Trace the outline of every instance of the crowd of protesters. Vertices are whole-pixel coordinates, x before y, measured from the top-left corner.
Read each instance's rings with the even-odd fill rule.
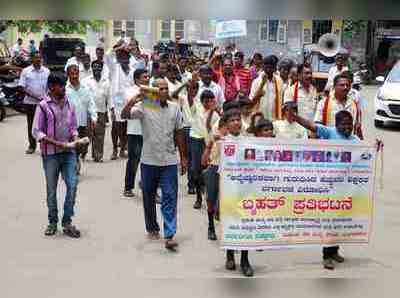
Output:
[[[32,65],[22,71],[20,85],[26,94],[25,103],[31,105],[27,115],[29,142],[28,155],[36,151],[36,141],[40,142],[47,187],[48,225],[45,234],[50,236],[57,233],[58,214],[56,194],[58,178],[61,172],[67,187],[62,223],[64,234],[73,237],[80,237],[80,232],[72,223],[80,166],[87,158],[89,142],[78,142],[87,136],[90,140],[92,161],[98,163],[103,163],[107,121],[111,124],[112,160],[127,158],[125,172],[121,179],[121,189],[125,197],[132,198],[138,195],[134,185],[140,185],[143,200],[145,227],[150,239],[161,239],[158,221],[156,203],[160,203],[163,221],[163,235],[166,249],[174,250],[179,245],[175,238],[177,227],[178,174],[187,175],[187,191],[189,195],[195,195],[193,209],[201,209],[205,199],[208,217],[208,240],[217,240],[214,221],[219,220],[219,140],[244,136],[271,138],[305,139],[310,138],[357,140],[363,139],[360,94],[352,88],[352,74],[345,66],[346,55],[336,55],[337,63],[329,73],[328,83],[324,92],[318,93],[312,79],[312,66],[306,63],[298,64],[289,59],[279,59],[273,55],[264,56],[258,52],[247,58],[241,50],[214,48],[207,60],[169,52],[163,53],[156,51],[150,56],[143,54],[136,40],[126,41],[122,39],[107,51],[101,43],[96,49],[96,57],[92,60],[79,46],[65,65],[65,75],[51,73],[42,63],[38,51],[32,51]],[[334,269],[334,262],[344,262],[336,247],[324,247],[323,252],[323,264],[326,269]],[[254,275],[247,251],[241,251],[240,269],[245,276]],[[226,270],[236,270],[234,251],[228,250],[226,254]],[[156,90],[157,106],[145,99],[152,90]],[[140,167],[140,177],[136,176]],[[157,193],[161,188],[161,198]]]

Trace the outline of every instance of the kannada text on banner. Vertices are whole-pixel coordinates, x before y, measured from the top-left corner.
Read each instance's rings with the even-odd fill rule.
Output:
[[[347,243],[368,243],[372,222],[376,151],[375,147],[363,142],[357,143],[328,140],[287,140],[248,138],[241,138],[233,141],[226,140],[221,147],[220,183],[221,187],[221,224],[222,228],[221,247],[228,249],[258,249],[282,246],[313,244],[329,245]]]

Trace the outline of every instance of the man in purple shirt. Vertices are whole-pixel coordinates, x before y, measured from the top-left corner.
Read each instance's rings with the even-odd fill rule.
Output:
[[[77,188],[77,175],[76,171],[77,163],[75,148],[72,142],[78,140],[77,124],[77,120],[74,108],[65,95],[66,78],[62,75],[50,74],[47,85],[49,92],[38,105],[36,111],[33,126],[32,133],[36,139],[40,144],[42,154],[43,166],[46,180],[48,216],[49,224],[45,232],[46,236],[56,235],[57,229],[58,219],[57,196],[57,186],[60,172],[65,182],[67,190],[64,205],[64,211],[62,221],[63,231],[65,235],[75,238],[80,238],[80,232],[72,223],[71,217],[74,215],[74,207]]]

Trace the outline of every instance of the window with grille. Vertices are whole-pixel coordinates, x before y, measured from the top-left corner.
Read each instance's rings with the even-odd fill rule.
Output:
[[[264,20],[260,22],[259,27],[259,39],[262,40],[268,40],[268,25],[267,20]]]
[[[126,21],[126,36],[132,38],[132,39],[135,38],[135,21]]]
[[[279,20],[269,20],[268,23],[268,40],[271,41],[277,41],[278,34]]]
[[[313,21],[312,30],[312,39],[313,43],[318,43],[319,38],[323,35],[327,33],[331,33],[332,29],[332,21],[330,20],[323,20],[321,21]]]
[[[284,21],[279,21],[278,29],[277,34],[277,42],[280,43],[286,43],[287,35],[287,22],[286,20]]]
[[[161,39],[171,39],[171,21],[169,20],[165,21],[161,21],[161,30],[160,34]]]
[[[175,20],[175,40],[184,39],[184,30],[185,32],[184,20]]]
[[[113,35],[114,37],[118,37],[121,36],[122,32],[122,21],[113,21]]]

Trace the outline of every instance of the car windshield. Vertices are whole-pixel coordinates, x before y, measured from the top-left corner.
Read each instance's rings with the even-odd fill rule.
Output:
[[[395,67],[390,72],[387,79],[387,82],[392,83],[399,83],[400,81],[400,67],[399,65]]]

